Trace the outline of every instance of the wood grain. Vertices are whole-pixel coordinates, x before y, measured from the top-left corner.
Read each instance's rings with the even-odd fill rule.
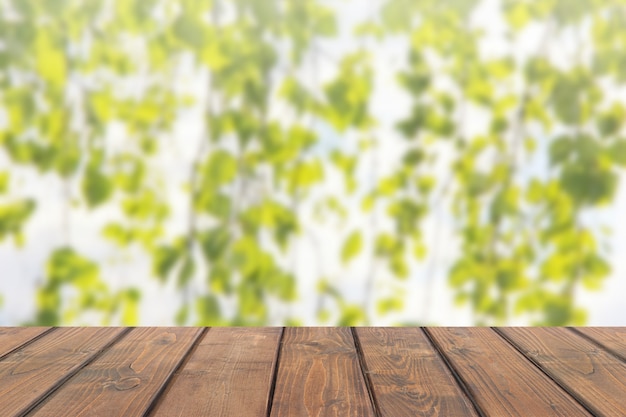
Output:
[[[4,328],[0,328],[0,359],[12,351],[46,332],[52,329],[48,327],[6,327]]]
[[[373,417],[374,413],[365,382],[362,374],[350,328],[285,328],[279,360],[277,378],[271,413],[271,417],[292,417],[296,416],[319,417],[327,416],[344,417]]]
[[[224,416],[253,417],[266,415],[279,341],[282,328],[213,328],[206,333],[186,363],[175,375],[158,405],[153,411],[152,416],[171,416],[175,415],[194,416]],[[190,402],[189,394],[194,395],[194,399]]]
[[[146,412],[202,331],[198,328],[136,328],[78,373],[31,413],[36,416],[94,416],[141,416]]]
[[[564,387],[596,415],[607,416],[626,416],[626,364],[582,337],[564,328],[507,328],[499,330],[547,374]]]
[[[478,416],[471,402],[457,384],[452,374],[428,340],[420,328],[360,328],[355,331],[359,338],[373,390],[381,412],[386,416],[402,417],[407,416]]]
[[[590,415],[586,410],[490,328],[428,328],[427,332],[443,353],[465,385],[484,415],[497,417],[514,416],[560,416],[569,417]]]
[[[303,416],[371,417],[442,416],[626,416],[626,328],[286,328],[137,328],[0,328],[0,416],[193,416],[207,415],[216,416],[268,417]]]
[[[0,415],[5,416],[20,415],[28,410],[91,359],[124,331],[119,328],[59,328],[45,335],[32,343],[9,354],[0,361]]]
[[[613,354],[626,362],[626,327],[578,327],[573,330],[580,333],[581,333],[587,337],[592,339],[601,345]]]

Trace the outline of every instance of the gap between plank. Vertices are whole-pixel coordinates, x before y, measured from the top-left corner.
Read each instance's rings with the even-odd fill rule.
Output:
[[[445,354],[443,350],[434,339],[427,328],[421,327],[421,330],[432,347],[451,373],[464,394],[480,417],[488,417],[478,404],[464,381],[454,366]]]
[[[52,327],[37,335],[35,336],[29,340],[26,341],[20,345],[2,355],[0,355],[0,361],[4,359],[9,355],[29,345],[44,336],[57,329],[59,328],[57,327]]]
[[[186,365],[201,342],[210,329],[210,327],[204,327],[199,333],[186,352],[173,369],[161,385],[161,387],[156,391],[153,399],[144,412],[142,416],[145,417],[149,416],[158,405],[166,392],[170,387],[178,372],[185,365]]]
[[[606,346],[601,342],[595,339],[591,336],[589,336],[579,331],[577,328],[567,327],[567,329],[582,337],[586,340],[605,351],[614,357],[618,360],[622,362],[626,362],[626,357]]]
[[[70,379],[87,366],[98,358],[113,345],[118,342],[129,333],[134,328],[125,328],[118,335],[113,338],[97,352],[92,357],[88,359],[73,371],[67,374],[61,379],[37,400],[30,405],[23,413],[18,415],[20,417],[26,416],[47,400]],[[43,334],[49,333],[47,332]]]
[[[491,329],[507,343],[511,346],[518,352],[537,369],[573,399],[577,403],[587,411],[590,415],[595,416],[596,414],[592,409],[588,407],[586,403],[579,398],[578,398],[576,394],[569,390],[566,386],[562,384],[550,375],[547,370],[542,367],[539,363],[535,361],[530,357],[526,355],[520,347],[519,347],[502,332],[499,328],[491,327]]]
[[[358,360],[362,375],[364,379],[369,398],[372,405],[373,410],[376,417],[382,417],[378,402],[375,394],[371,380],[369,371],[366,364],[362,347],[355,328],[351,326],[351,330],[356,351]]]
[[[267,406],[266,417],[270,417],[272,409],[274,396],[275,392],[278,375],[280,359],[282,351],[284,341],[285,327],[282,327],[281,332],[276,350],[275,359],[269,392],[268,393]]]

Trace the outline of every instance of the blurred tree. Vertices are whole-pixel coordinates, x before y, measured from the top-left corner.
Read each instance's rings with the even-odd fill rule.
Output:
[[[370,221],[370,234],[358,227],[347,231],[335,257],[347,268],[356,258],[371,258],[362,303],[342,291],[332,275],[318,274],[318,321],[342,325],[365,324],[404,309],[406,280],[415,278],[418,263],[436,262],[439,243],[427,240],[423,225],[444,213],[454,222],[459,254],[449,269],[449,282],[459,304],[470,304],[477,324],[502,324],[519,315],[536,324],[560,325],[585,323],[586,314],[576,303],[577,288],[597,289],[610,272],[600,227],[583,220],[583,214],[612,201],[626,157],[623,101],[605,94],[607,87],[626,83],[626,2],[613,0],[500,1],[498,8],[507,52],[495,54],[485,49],[485,23],[475,23],[481,3],[475,0],[434,1],[383,0],[373,5],[370,17],[351,28],[339,16],[340,6],[319,0],[232,0],[36,1],[4,0],[0,2],[0,155],[8,164],[0,169],[0,243],[12,236],[17,246],[25,243],[24,229],[37,210],[45,210],[45,202],[21,190],[13,170],[16,166],[59,181],[65,194],[62,244],[50,250],[43,282],[36,291],[37,310],[33,323],[49,325],[91,322],[139,324],[140,289],[124,285],[114,288],[101,271],[103,259],[90,259],[72,240],[72,213],[116,211],[102,227],[102,238],[121,250],[141,250],[150,259],[153,275],[165,285],[175,284],[181,307],[173,321],[179,324],[220,325],[300,324],[300,319],[287,310],[298,298],[297,244],[313,225],[302,207],[315,206],[345,221],[358,198]],[[395,132],[406,139],[400,161],[387,176],[377,178],[382,119],[370,112],[378,83],[376,51],[395,38],[405,42],[405,61],[396,79],[412,103],[407,115],[396,115]],[[185,227],[173,226],[173,179],[184,174]],[[323,152],[322,126],[327,126],[351,144]],[[178,133],[188,114],[200,114],[199,132],[181,140]],[[175,174],[162,165],[163,156],[175,151],[192,155],[191,160],[180,159]],[[323,46],[347,37],[357,48],[327,52]],[[340,177],[343,195],[325,194],[323,185]],[[332,60],[333,75],[320,76],[319,60]],[[375,183],[362,182],[359,171],[372,170]],[[571,56],[553,46],[571,42]],[[428,313],[429,285],[421,302]],[[542,33],[538,41],[528,41],[532,31]],[[381,281],[388,272],[398,280]],[[487,121],[470,120],[479,112]]]

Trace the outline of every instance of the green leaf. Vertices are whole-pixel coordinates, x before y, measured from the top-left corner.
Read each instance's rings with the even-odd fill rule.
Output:
[[[179,260],[181,253],[176,247],[168,246],[160,246],[154,251],[153,258],[153,274],[159,278],[163,282],[166,280],[170,272]]]
[[[319,323],[326,323],[330,320],[331,314],[331,312],[327,309],[321,309],[317,314],[317,319]]]
[[[587,102],[591,101],[589,94],[587,80],[584,74],[577,72],[569,74],[562,74],[557,79],[554,86],[550,100],[554,107],[554,110],[557,116],[564,124],[577,125],[585,121],[587,115],[584,110],[583,101]]]
[[[530,184],[528,188],[526,197],[528,201],[535,204],[541,202],[543,198],[544,194],[544,187],[542,183],[536,178],[531,178]]]
[[[227,227],[223,226],[219,226],[208,230],[201,235],[200,240],[202,249],[205,256],[208,261],[213,262],[218,261],[224,254],[230,242],[230,234]]]
[[[270,271],[273,258],[260,248],[260,243],[252,236],[244,236],[234,243],[232,251],[232,264],[239,269],[244,277],[258,277]]]
[[[58,326],[61,320],[58,311],[55,309],[41,307],[46,304],[39,303],[39,309],[36,316],[36,323],[41,326]]]
[[[47,82],[56,87],[61,88],[65,84],[67,76],[67,65],[64,52],[58,48],[58,46],[53,44],[49,34],[44,31],[39,31],[35,43],[35,55],[37,72]]]
[[[232,204],[231,199],[228,195],[221,193],[214,193],[208,194],[208,193],[203,196],[201,205],[202,204],[203,208],[207,213],[211,214],[217,218],[226,221],[229,219],[232,214]]]
[[[243,317],[251,319],[263,320],[267,312],[267,306],[264,302],[260,288],[247,285],[242,285],[238,288],[238,292],[240,304],[240,311]]]
[[[112,193],[113,189],[111,180],[100,171],[99,167],[90,164],[85,173],[82,183],[82,191],[89,207],[94,208],[108,200]]]
[[[391,234],[387,233],[382,233],[377,236],[375,246],[376,256],[388,256],[392,254],[396,250],[400,250],[401,246],[400,242],[394,238]]]
[[[202,62],[206,64],[212,71],[219,71],[226,67],[229,63],[229,59],[228,54],[223,51],[220,44],[216,38],[209,41],[204,47],[200,55]]]
[[[411,92],[414,96],[419,97],[429,87],[430,83],[430,75],[422,73],[402,73],[402,72],[398,74],[398,80],[401,85]]]
[[[413,253],[416,259],[422,261],[420,260],[424,260],[428,252],[427,247],[423,242],[416,242]]]
[[[617,133],[621,128],[624,122],[624,118],[625,114],[624,108],[620,105],[616,103],[609,111],[602,114],[598,115],[596,123],[599,131],[603,139],[611,136]]]
[[[585,288],[591,290],[596,290],[600,289],[603,281],[611,272],[611,266],[605,259],[595,254],[591,254],[582,262],[587,273],[583,275],[582,283]]]
[[[278,271],[276,271],[268,275],[266,287],[281,300],[286,301],[294,301],[297,295],[296,286],[296,280],[292,274],[285,273]]]
[[[175,20],[173,27],[173,32],[177,38],[183,41],[187,45],[198,50],[201,50],[205,42],[205,33],[204,28],[199,18],[201,16],[192,16],[184,12]]]
[[[189,305],[182,305],[177,312],[175,316],[175,322],[178,326],[182,326],[186,324],[188,320],[189,316]]]
[[[591,166],[584,166],[580,164],[569,164],[563,168],[560,179],[560,183],[563,189],[574,198],[574,200],[581,204],[596,204],[608,200],[613,196],[617,186],[617,176],[613,172]]]
[[[426,194],[430,193],[434,188],[436,184],[436,179],[432,176],[427,175],[425,176],[421,176],[416,180],[416,184],[418,189],[421,193]]]
[[[74,249],[67,247],[54,250],[50,257],[47,266],[47,273],[49,281],[55,283],[72,283],[81,286],[89,285],[97,279],[99,273],[99,269],[98,265],[74,251]]]
[[[339,326],[345,327],[350,326],[357,326],[363,324],[365,318],[365,314],[359,305],[355,305],[350,304],[341,307],[340,317],[337,324]]]
[[[370,212],[374,206],[376,199],[374,193],[369,193],[371,194],[367,194],[362,200],[361,203],[361,207],[362,211],[366,212]]]
[[[566,161],[570,156],[574,154],[574,142],[571,138],[566,136],[563,136],[556,139],[551,143],[549,152],[550,154],[550,163],[553,165],[557,165],[562,163]]]
[[[121,297],[123,298],[122,319],[122,324],[125,326],[136,326],[140,323],[139,316],[139,303],[141,295],[140,290],[134,289],[129,289],[122,292]]]
[[[103,236],[107,238],[121,246],[127,246],[131,241],[132,237],[132,233],[121,225],[122,224],[112,222],[107,224],[102,231]]]
[[[199,317],[199,325],[203,326],[210,325],[214,325],[220,320],[221,314],[219,302],[217,298],[213,295],[206,295],[197,300],[197,310]]]
[[[384,25],[393,32],[408,30],[411,26],[412,14],[411,15],[412,4],[410,0],[392,0],[385,2],[381,14],[381,18]]]
[[[544,311],[546,316],[545,325],[550,326],[564,326],[572,322],[573,314],[572,307],[568,299],[558,298],[553,298],[547,301]]]
[[[494,90],[492,84],[488,82],[488,81],[481,77],[482,78],[472,78],[467,84],[465,88],[465,93],[468,98],[480,104],[487,106],[491,106],[494,94]]]
[[[279,95],[287,99],[294,107],[300,113],[311,108],[315,102],[314,98],[298,80],[294,78],[288,77],[283,82],[279,90]]]
[[[109,91],[91,93],[88,97],[88,103],[90,112],[97,122],[104,124],[111,120],[115,116],[114,109],[115,102]]]
[[[8,235],[12,235],[17,236],[21,234],[21,231],[25,223],[34,212],[36,207],[36,201],[29,199],[25,199],[4,205],[0,205],[0,242]]]
[[[427,118],[428,112],[426,108],[421,105],[415,105],[412,110],[408,118],[404,120],[397,123],[396,128],[408,139],[413,139],[424,125]]]
[[[82,154],[77,142],[74,140],[70,140],[69,143],[65,143],[61,151],[56,156],[54,167],[57,172],[63,177],[67,178],[74,174],[78,170],[80,163]]]
[[[324,167],[319,159],[309,161],[301,162],[292,170],[289,187],[292,193],[299,189],[306,189],[324,179]]]
[[[179,272],[178,277],[177,284],[179,288],[183,288],[190,282],[194,275],[196,267],[195,263],[191,255],[187,255],[184,259],[182,266]]]
[[[213,263],[209,275],[210,290],[217,294],[229,294],[232,292],[231,275],[229,270],[224,264],[220,263]]]
[[[398,232],[402,234],[411,234],[418,231],[419,221],[425,213],[426,208],[423,206],[412,200],[407,198],[402,199],[391,203],[388,207],[387,212],[395,221]]]
[[[410,167],[414,167],[423,161],[425,157],[425,152],[421,149],[411,149],[404,155],[403,159],[403,163]]]
[[[400,312],[404,307],[404,303],[402,299],[398,297],[392,297],[390,298],[386,298],[378,301],[377,306],[377,311],[379,315],[386,315],[393,312]]]
[[[615,163],[623,167],[626,167],[626,139],[620,139],[612,145],[609,149],[609,153]]]
[[[505,17],[509,24],[517,31],[521,30],[528,24],[532,21],[532,16],[530,12],[529,7],[527,4],[520,2],[506,2],[506,12]]]
[[[409,274],[409,270],[405,260],[401,253],[397,252],[391,257],[390,263],[390,267],[395,276],[402,279],[406,279]]]
[[[370,121],[367,113],[370,94],[372,88],[371,71],[366,65],[364,55],[347,55],[342,61],[339,77],[323,86],[328,105],[322,109],[322,113],[334,128],[340,132],[345,131],[348,127],[359,128],[366,128]]]
[[[319,36],[324,37],[334,37],[337,33],[337,24],[335,16],[332,10],[326,8],[318,7],[314,14],[315,17],[313,23],[314,32]]]
[[[344,243],[341,253],[341,257],[343,264],[347,263],[360,253],[362,246],[362,236],[360,231],[355,230],[347,237]]]
[[[206,177],[206,182],[211,185],[218,186],[231,182],[234,179],[237,172],[237,161],[231,153],[223,150],[217,150],[211,154],[205,166],[204,172]]]

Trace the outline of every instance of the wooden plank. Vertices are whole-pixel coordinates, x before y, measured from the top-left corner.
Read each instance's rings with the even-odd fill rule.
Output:
[[[383,415],[396,417],[413,416],[478,416],[471,402],[459,387],[450,371],[430,343],[420,328],[360,328],[356,330],[362,349],[366,366],[378,406]]]
[[[279,355],[278,372],[271,411],[271,417],[315,416],[320,417],[326,416],[349,417],[373,417],[374,413],[360,365],[350,328],[286,328],[283,338],[281,351]]]
[[[615,355],[625,361],[626,361],[626,327],[578,327],[573,329],[591,339],[592,339],[606,348]]]
[[[427,332],[447,359],[484,415],[497,417],[512,416],[560,416],[569,417],[590,415],[586,410],[490,328],[428,328]]]
[[[266,416],[279,341],[282,328],[214,328],[207,332],[185,364],[176,374],[151,415],[156,416],[182,415],[187,416],[226,416],[251,417]],[[190,401],[189,393],[199,393]]]
[[[4,357],[4,356],[28,342],[48,331],[52,329],[48,327],[4,327],[0,329],[0,358]]]
[[[499,330],[546,373],[565,388],[591,411],[596,415],[617,416],[626,416],[626,366],[623,362],[584,338],[564,328],[506,328]]]
[[[90,364],[79,372],[37,408],[32,412],[33,416],[50,416],[55,417],[64,415],[73,416],[141,416],[146,412],[200,334],[201,328],[140,328],[134,329]]]
[[[124,331],[120,328],[59,328],[45,335],[32,343],[25,346],[4,357],[0,362],[0,403],[2,407],[1,415],[5,416],[18,415],[25,412],[38,402],[96,355]]]

